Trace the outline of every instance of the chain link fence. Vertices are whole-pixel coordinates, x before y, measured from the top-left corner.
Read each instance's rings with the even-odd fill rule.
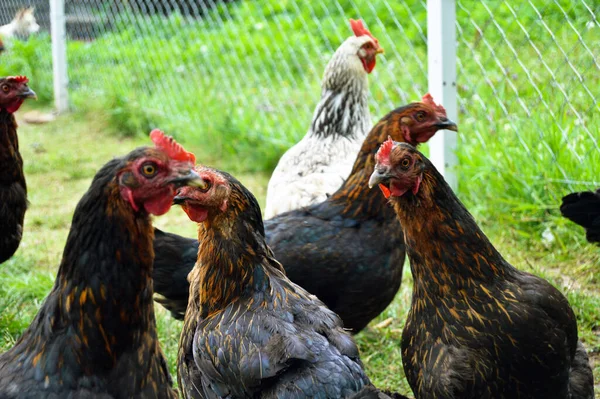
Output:
[[[214,157],[253,152],[247,169],[267,169],[273,166],[282,150],[304,136],[319,96],[323,69],[338,45],[351,34],[347,19],[361,17],[386,50],[370,77],[372,116],[377,119],[396,107],[421,97],[427,90],[427,3],[419,0],[326,1],[268,0],[261,1],[173,0],[134,0],[124,1],[65,0],[70,103],[81,110],[95,106],[107,112],[111,121],[123,134],[145,131],[158,125],[178,136],[209,143]],[[459,124],[458,169],[460,191],[471,204],[500,195],[507,203],[518,197],[546,204],[541,198],[556,200],[570,189],[600,187],[599,107],[600,81],[600,3],[587,0],[481,1],[456,0],[456,11]],[[7,23],[22,2],[1,0],[0,23]],[[48,7],[31,1],[42,28],[48,27]],[[48,36],[37,53],[50,58]]]

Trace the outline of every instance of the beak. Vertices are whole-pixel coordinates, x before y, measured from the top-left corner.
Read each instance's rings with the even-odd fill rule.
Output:
[[[37,100],[37,96],[35,92],[28,87],[24,87],[26,88],[18,94],[18,98],[19,97],[23,99],[32,98]]]
[[[188,186],[193,187],[198,187],[204,190],[208,187],[208,183],[201,178],[192,168],[187,173],[178,175],[178,176],[170,180],[169,182],[174,184],[178,187]]]
[[[382,54],[384,53],[384,49],[382,47],[378,46],[376,50],[376,54]]]
[[[370,178],[368,183],[369,187],[370,188],[385,181],[389,179],[388,173],[388,169],[382,170],[377,169],[379,168],[375,168]]]
[[[173,198],[173,205],[183,205],[186,201],[188,199],[186,196],[178,195]]]
[[[435,126],[441,129],[449,130],[457,132],[458,130],[457,124],[447,118],[440,118],[440,120]]]

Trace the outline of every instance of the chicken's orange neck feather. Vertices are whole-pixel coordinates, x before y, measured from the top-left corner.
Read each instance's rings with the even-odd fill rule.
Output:
[[[502,257],[489,241],[474,219],[437,171],[428,160],[429,166],[425,169],[420,189],[416,195],[409,192],[401,197],[392,197],[391,201],[397,214],[404,231],[406,245],[414,278],[414,292],[421,291],[431,295],[445,295],[447,289],[458,290],[474,284],[485,284],[512,271],[512,267]]]
[[[264,288],[268,281],[265,259],[269,258],[270,250],[266,244],[260,211],[257,203],[253,206],[248,201],[256,201],[253,196],[238,184],[234,184],[225,212],[209,212],[209,218],[204,222],[199,224],[198,233],[199,249],[197,262],[190,276],[190,302],[205,317],[224,308],[229,304],[246,293],[250,293]]]

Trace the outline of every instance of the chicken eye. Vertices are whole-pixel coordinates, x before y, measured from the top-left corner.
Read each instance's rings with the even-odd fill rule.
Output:
[[[421,122],[425,120],[426,116],[425,112],[421,111],[419,112],[417,112],[415,117],[418,122]]]
[[[400,163],[400,165],[403,169],[407,169],[409,167],[411,163],[409,158],[403,158]]]
[[[158,170],[155,164],[150,162],[147,162],[142,165],[140,169],[142,174],[146,177],[152,177],[156,174]]]
[[[205,179],[206,186],[203,188],[197,188],[199,191],[204,192],[208,192],[212,186],[212,184],[211,180],[209,180]]]
[[[7,84],[3,84],[1,87],[1,90],[5,93],[9,92],[10,88]]]

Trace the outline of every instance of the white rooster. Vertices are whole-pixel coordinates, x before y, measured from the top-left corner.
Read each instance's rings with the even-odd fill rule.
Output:
[[[368,83],[367,76],[375,67],[377,54],[384,52],[377,40],[364,26],[361,20],[350,20],[350,25],[355,35],[346,39],[336,51],[327,66],[323,77],[321,98],[315,109],[312,122],[308,131],[302,140],[288,150],[280,159],[269,181],[264,218],[267,219],[284,212],[324,201],[327,197],[338,189],[349,174],[358,152],[372,125],[368,104]]]

